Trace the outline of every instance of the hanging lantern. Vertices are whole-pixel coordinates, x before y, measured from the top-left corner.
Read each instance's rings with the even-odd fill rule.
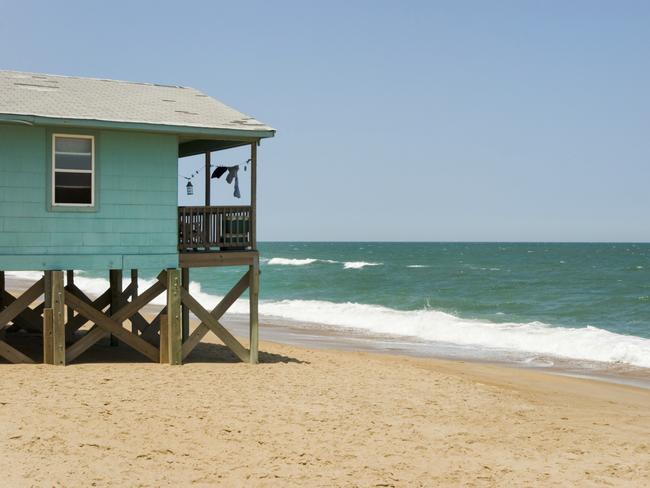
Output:
[[[192,181],[188,181],[187,185],[186,186],[187,195],[193,195],[194,192],[192,183],[190,182]]]

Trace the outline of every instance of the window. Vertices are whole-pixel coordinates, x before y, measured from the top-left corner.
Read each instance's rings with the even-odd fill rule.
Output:
[[[54,134],[53,139],[52,202],[56,206],[94,206],[94,140],[93,136],[61,135]]]

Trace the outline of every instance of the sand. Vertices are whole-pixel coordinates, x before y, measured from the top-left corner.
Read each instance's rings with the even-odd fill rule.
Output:
[[[98,347],[83,357],[84,363],[62,367],[0,364],[2,392],[0,396],[0,469],[3,486],[120,486],[616,486],[650,486],[650,391],[627,386],[483,364],[411,358],[368,353],[307,349],[264,342],[260,365],[241,364],[217,343],[201,344],[187,365],[176,367],[146,363],[126,347]],[[112,353],[119,362],[105,363]]]

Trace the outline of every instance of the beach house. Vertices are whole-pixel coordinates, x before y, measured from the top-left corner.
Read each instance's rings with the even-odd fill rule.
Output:
[[[190,87],[5,71],[0,71],[0,357],[10,362],[33,362],[42,359],[21,349],[13,337],[29,337],[42,342],[42,358],[45,363],[62,365],[75,360],[103,339],[131,347],[152,361],[179,365],[207,333],[214,333],[241,361],[258,362],[258,319],[259,259],[256,242],[257,151],[262,139],[274,136],[275,130]],[[210,197],[211,153],[240,146],[249,146],[250,201],[248,205],[213,206]],[[193,267],[241,266],[244,274],[213,311],[206,310],[189,292],[190,272]],[[206,189],[204,206],[178,206],[179,158],[204,154]],[[248,288],[250,301],[250,346],[244,347],[220,322],[221,317]],[[75,270],[105,271],[110,285],[102,295],[90,296],[75,284]],[[6,290],[5,271],[35,271],[43,275],[20,295]],[[166,305],[154,319],[147,320],[142,307],[166,293]],[[153,284],[146,290],[138,288],[138,269],[161,270]],[[200,320],[199,326],[190,331],[190,312]]]

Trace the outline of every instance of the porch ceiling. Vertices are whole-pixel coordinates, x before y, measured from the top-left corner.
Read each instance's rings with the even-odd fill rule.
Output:
[[[242,146],[249,145],[259,139],[252,139],[226,140],[202,139],[197,139],[179,138],[178,155],[179,157],[183,157],[201,154]]]

